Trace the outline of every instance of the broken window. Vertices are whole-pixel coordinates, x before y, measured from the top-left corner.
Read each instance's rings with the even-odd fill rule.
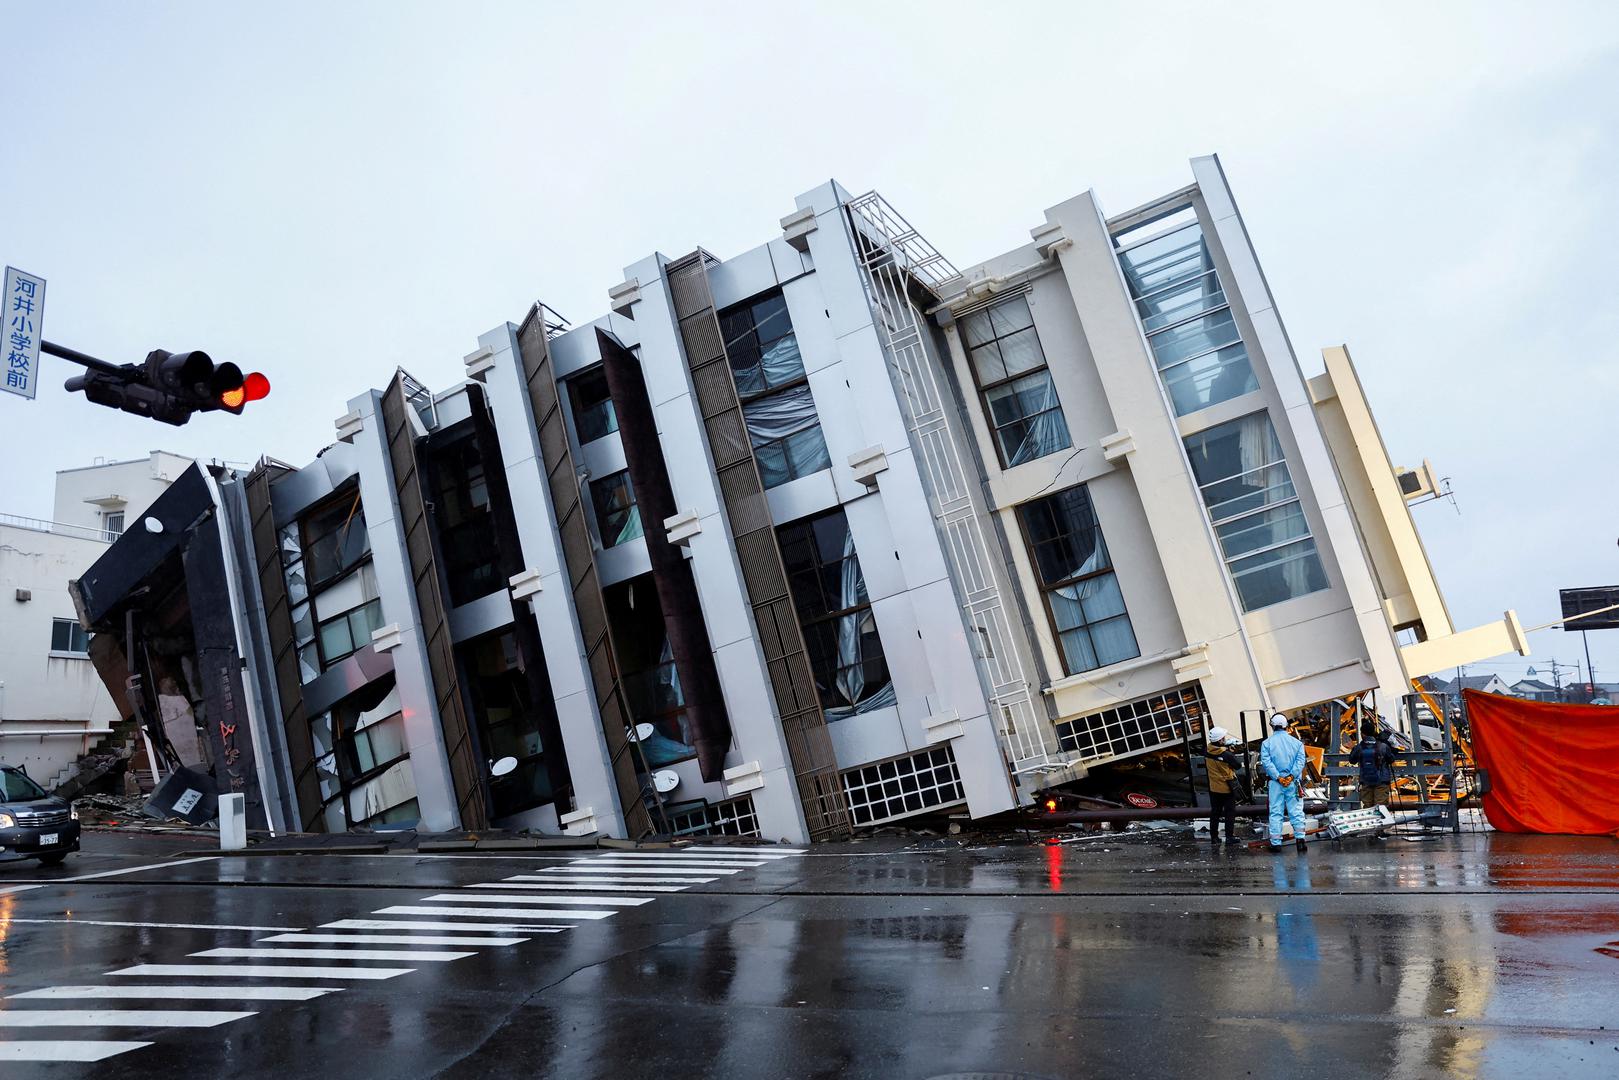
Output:
[[[763,486],[767,489],[830,467],[830,460],[785,300],[778,291],[723,311],[719,316],[726,350]]]
[[[1019,507],[1020,516],[1040,582],[1048,616],[1059,641],[1065,671],[1070,675],[1117,663],[1140,654],[1111,560],[1086,487],[1080,485]]]
[[[500,571],[498,537],[492,514],[485,465],[477,438],[470,432],[447,443],[429,446],[427,470],[433,499],[431,510],[442,554],[444,574],[451,604],[459,606],[505,587]]]
[[[566,381],[572,405],[576,437],[581,445],[603,437],[619,429],[614,405],[610,395],[604,369],[598,366],[584,372],[570,377]]]
[[[651,574],[644,574],[603,590],[624,702],[632,722],[631,733],[648,768],[657,768],[695,756],[685,706],[685,696],[673,658],[661,605]]]
[[[895,705],[895,694],[863,576],[845,514],[841,509],[784,526],[776,530],[823,710],[829,721]]]
[[[961,318],[962,334],[975,380],[980,392],[1002,466],[1009,468],[1070,447],[1072,442],[1026,297],[1018,295]]]
[[[641,537],[644,534],[630,476],[626,469],[590,482],[590,490],[596,513],[599,539],[603,550]]]
[[[472,711],[485,761],[494,762],[511,756],[518,764],[512,772],[490,779],[490,791],[494,818],[506,817],[554,800],[546,758],[542,732],[542,711],[555,709],[549,696],[538,702],[531,691],[527,667],[531,663],[543,664],[542,658],[524,656],[516,633],[510,627],[457,646],[465,669]]]

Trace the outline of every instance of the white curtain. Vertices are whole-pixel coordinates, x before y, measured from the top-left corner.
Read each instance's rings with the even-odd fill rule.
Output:
[[[1051,377],[1046,373],[1042,384],[1038,389],[1032,388],[1026,391],[1016,391],[1022,414],[1039,413],[1028,420],[1023,440],[1008,456],[1008,465],[1018,465],[1064,448],[1070,445],[1068,433]]]
[[[840,617],[837,624],[836,638],[837,674],[834,687],[843,704],[827,710],[830,718],[859,714],[891,706],[897,701],[891,680],[869,693],[864,662],[868,658],[863,654],[864,624],[874,618],[869,608]],[[868,594],[859,565],[851,533],[846,532],[843,546],[839,601],[840,606],[846,608],[866,603]]]

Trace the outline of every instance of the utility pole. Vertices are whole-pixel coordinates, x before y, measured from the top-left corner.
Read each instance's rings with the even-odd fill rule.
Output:
[[[1598,693],[1594,667],[1591,661],[1587,632],[1582,627],[1581,631],[1586,659],[1586,679],[1590,689],[1590,693],[1587,698],[1588,702],[1596,697]]]

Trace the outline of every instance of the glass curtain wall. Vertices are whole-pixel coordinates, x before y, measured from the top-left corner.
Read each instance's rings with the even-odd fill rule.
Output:
[[[1244,611],[1251,611],[1327,588],[1328,582],[1280,444],[1267,412],[1259,412],[1189,436],[1184,444]]]
[[[1258,389],[1248,356],[1200,225],[1195,220],[1168,233],[1124,248],[1118,256],[1159,373],[1178,417]]]

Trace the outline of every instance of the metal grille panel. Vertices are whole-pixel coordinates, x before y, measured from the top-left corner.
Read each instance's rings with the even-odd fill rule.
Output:
[[[946,744],[919,753],[844,771],[842,780],[851,816],[856,826],[869,826],[964,802],[964,791],[952,749]]]
[[[1139,699],[1057,725],[1057,730],[1063,749],[1077,752],[1083,762],[1094,763],[1132,756],[1168,747],[1178,746],[1202,734],[1208,709],[1199,684],[1195,683]]]
[[[760,827],[751,796],[745,795],[738,798],[674,813],[670,817],[672,834],[676,836],[724,835],[754,837],[761,836]]]

